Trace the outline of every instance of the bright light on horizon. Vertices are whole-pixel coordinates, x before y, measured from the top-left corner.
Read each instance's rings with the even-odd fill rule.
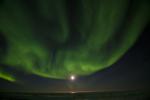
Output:
[[[76,78],[74,75],[71,75],[70,78],[70,80],[74,81]]]

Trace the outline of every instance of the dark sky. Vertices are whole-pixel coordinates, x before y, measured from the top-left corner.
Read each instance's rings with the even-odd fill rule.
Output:
[[[150,22],[149,22],[149,18],[147,17],[149,14],[145,14],[148,10],[142,6],[139,6],[140,4],[139,0],[138,3],[134,5],[135,0],[133,0],[130,2],[131,4],[127,5],[127,7],[124,5],[124,10],[118,10],[115,9],[115,6],[117,3],[112,4],[112,5],[106,2],[104,4],[107,6],[111,5],[112,7],[114,7],[113,10],[115,11],[112,13],[110,8],[105,7],[105,5],[101,5],[103,9],[104,8],[104,13],[100,15],[102,19],[99,19],[100,22],[103,21],[104,22],[99,24],[97,20],[88,22],[88,19],[92,18],[93,19],[97,17],[93,17],[97,15],[93,15],[93,13],[96,7],[100,7],[98,5],[95,7],[94,6],[90,6],[92,13],[87,11],[78,13],[77,11],[80,11],[81,8],[80,1],[76,2],[72,0],[73,2],[67,1],[68,3],[68,8],[70,8],[67,12],[70,13],[67,16],[69,21],[69,28],[65,29],[65,23],[64,17],[58,17],[57,14],[55,15],[55,12],[58,12],[58,14],[62,14],[63,16],[64,12],[63,13],[60,12],[64,10],[56,8],[58,9],[53,11],[52,8],[55,8],[51,4],[52,8],[48,8],[51,11],[51,14],[48,13],[46,10],[43,10],[45,14],[40,15],[34,4],[34,0],[30,2],[30,1],[26,2],[27,4],[24,4],[24,1],[19,4],[22,4],[24,8],[22,8],[21,6],[19,6],[15,8],[15,3],[9,4],[8,5],[10,5],[10,8],[14,8],[14,11],[18,11],[18,12],[11,12],[11,10],[6,9],[7,7],[4,6],[5,9],[3,16],[0,16],[0,22],[3,22],[3,25],[0,24],[0,46],[2,49],[0,49],[0,59],[1,61],[0,64],[2,69],[0,70],[8,72],[10,74],[16,77],[16,82],[10,82],[4,79],[0,78],[0,91],[13,91],[14,92],[20,91],[20,92],[70,92],[70,91],[77,92],[77,91],[117,91],[120,90],[120,91],[124,90],[150,89]],[[87,72],[81,68],[81,69],[75,69],[77,67],[71,69],[71,71],[80,75],[77,75],[76,80],[72,81],[68,79],[47,78],[43,77],[44,75],[53,75],[60,78],[61,76],[66,75],[65,73],[70,74],[68,71],[69,68],[68,67],[62,66],[63,67],[55,66],[55,63],[57,65],[57,58],[59,58],[60,55],[57,54],[59,50],[61,55],[68,55],[72,53],[72,51],[78,50],[81,47],[81,49],[85,50],[86,53],[86,48],[82,48],[83,44],[86,44],[86,45],[92,43],[97,46],[97,41],[103,41],[103,37],[97,37],[97,33],[101,33],[102,36],[107,37],[104,33],[107,32],[107,30],[104,29],[108,29],[108,33],[110,32],[110,36],[112,35],[112,37],[108,39],[107,44],[99,45],[100,47],[103,48],[102,52],[100,51],[100,53],[105,53],[100,55],[102,55],[102,58],[99,59],[103,59],[100,61],[100,64],[98,63],[100,66],[98,71],[94,73],[92,73],[92,70],[89,71],[88,73],[92,73],[92,74],[85,75],[84,72]],[[32,62],[34,66],[30,66],[29,69],[32,70],[32,67],[35,67],[35,69],[41,68],[41,66],[45,66],[43,68],[46,74],[38,74],[31,71],[23,71],[27,68],[26,66],[24,67],[24,64],[26,63],[21,63],[23,67],[20,67],[20,69],[17,69],[18,66],[14,66],[14,67],[10,66],[11,64],[16,64],[20,55],[24,60],[23,61],[27,61],[27,65],[30,64],[32,65]],[[23,44],[23,49],[20,50],[20,48],[17,53],[11,52],[12,55],[9,57],[11,59],[10,62],[12,63],[4,64],[3,61],[3,56],[7,56],[7,48],[9,52],[9,49],[7,47],[5,47],[7,43],[9,44],[9,41],[7,41],[13,39],[18,41],[15,41],[14,44],[12,43],[14,49],[16,45],[20,45],[18,47],[22,47]],[[53,53],[51,54],[52,70],[57,73],[53,74],[50,72],[45,71],[46,69],[46,62],[47,60],[45,56],[43,57],[44,53],[40,51],[40,48],[36,48],[37,45],[42,45],[42,47],[46,45],[48,49],[44,48],[44,50],[49,50],[48,54]],[[118,55],[115,55],[115,51],[117,52],[117,50],[120,51],[124,49],[119,49],[123,47],[128,48],[129,45],[129,48],[120,59],[109,67],[105,69],[102,68],[107,66],[105,66],[109,62],[109,59],[113,59],[113,56],[115,58],[116,56],[120,57]],[[139,36],[136,34],[135,30],[138,30],[135,24],[139,25],[139,28],[143,27],[145,23],[147,23],[141,32],[139,37],[135,43],[130,47],[130,45],[127,44],[129,41],[132,40],[130,37],[133,36],[133,40],[136,39],[134,37]],[[36,46],[33,50],[33,55],[32,52],[29,53],[29,60],[26,60],[26,56],[20,54],[23,54],[22,51],[28,50],[28,48]],[[114,20],[120,17],[112,17],[109,18],[109,16],[102,17],[105,15],[105,11],[107,12],[106,15],[112,13],[112,15],[118,13],[118,15],[125,17],[120,18],[120,21],[117,20],[113,22]],[[83,34],[79,33],[83,31],[88,33],[86,35],[90,37],[90,39],[88,37],[87,44],[84,40],[82,36]],[[87,60],[88,65],[92,63],[88,63],[88,62],[94,62],[97,58],[97,56],[94,58],[95,55],[99,54],[96,52],[96,54]],[[11,30],[7,31],[7,26],[6,22],[18,23],[16,24],[8,24]],[[71,35],[68,36],[66,40],[66,35],[63,34],[66,32],[67,29]],[[32,25],[29,28],[28,23],[25,22],[28,21],[34,23],[33,26]],[[5,16],[5,10],[8,10],[8,15],[10,14],[11,18],[9,18],[9,16]],[[94,35],[89,35],[88,27],[91,33],[93,32]],[[101,30],[97,29],[98,24],[101,27]],[[80,27],[78,27],[78,24],[83,24],[83,26],[81,25],[81,30]],[[146,9],[146,11],[143,14],[142,11],[143,9]],[[7,20],[4,21],[1,19],[6,17]],[[36,50],[38,49],[40,53],[36,55],[37,51]],[[136,7],[139,7],[140,10],[135,10]],[[79,57],[75,55],[74,58],[79,58],[80,59],[80,55]],[[88,39],[94,40],[92,42],[89,42]],[[25,34],[30,33],[31,29],[33,33],[31,34]],[[19,7],[22,8],[21,10],[15,10],[18,9]],[[24,17],[23,15],[26,14],[28,17],[26,18],[26,16]],[[134,15],[137,16],[137,15],[141,17],[134,17]],[[62,57],[60,57],[61,60],[65,62],[65,60],[62,60]],[[110,19],[110,21],[107,21],[107,18]],[[87,30],[84,30],[84,27],[86,27]],[[18,36],[19,38],[13,37],[14,36]],[[53,2],[54,4],[58,4],[56,2]],[[121,40],[125,41],[123,44]],[[82,21],[85,17],[86,20]],[[59,6],[63,6],[61,5],[61,1]],[[93,5],[97,3],[93,2]],[[25,13],[21,13],[23,10]],[[15,16],[15,14],[18,14],[18,16]],[[51,16],[51,14],[54,14],[54,16]],[[86,17],[86,14],[90,16]],[[117,28],[113,28],[116,25]],[[58,30],[61,30],[62,34]],[[5,41],[5,35],[7,37]],[[49,46],[49,44],[52,44],[52,46]],[[91,48],[94,48],[94,46],[91,46]],[[64,30],[61,29],[63,26]],[[41,35],[40,32],[44,33]],[[86,56],[88,59],[89,55]],[[42,10],[42,5],[39,6],[41,7]],[[50,20],[48,18],[53,18]],[[26,19],[25,21],[21,19]],[[117,23],[113,25],[112,23]],[[111,29],[115,31],[112,32]],[[74,63],[76,63],[76,59],[75,60]],[[140,22],[142,25],[139,25]],[[59,74],[62,71],[62,74]],[[98,11],[94,13],[98,13]],[[135,13],[139,11],[139,13]],[[95,27],[91,25],[95,25]],[[49,34],[49,33],[53,33],[53,34]],[[126,37],[126,33],[128,33]],[[23,37],[27,35],[27,37]],[[38,41],[34,41],[34,39]],[[103,47],[103,45],[107,45]],[[77,52],[77,54],[81,54]],[[83,12],[85,13],[82,15]],[[89,27],[88,24],[91,26]],[[8,47],[11,46],[10,44]],[[122,4],[121,1],[120,4]],[[142,2],[143,4],[146,4]],[[16,5],[19,5],[16,3]],[[118,8],[121,6],[118,6]],[[0,11],[3,11],[3,9]],[[137,20],[139,18],[140,20]],[[135,22],[134,24],[132,22]],[[49,28],[49,26],[52,28]],[[94,29],[97,29],[96,31]],[[64,33],[62,31],[65,31]],[[22,32],[22,34],[19,33]],[[120,33],[123,33],[120,35]],[[7,40],[7,38],[10,38]],[[121,52],[118,52],[118,54]],[[102,66],[100,65],[102,63]],[[79,66],[79,68],[82,66]],[[82,73],[84,73],[83,76]],[[103,18],[105,19],[104,21]],[[63,24],[62,26],[60,25]],[[29,17],[29,19],[27,19]],[[21,23],[19,21],[21,21]],[[94,41],[96,39],[96,41]],[[16,58],[14,56],[16,56]],[[95,61],[97,63],[97,61]]]
[[[27,75],[20,72],[16,73],[22,80],[22,84],[13,83],[0,79],[0,86],[1,90],[16,91],[25,91],[34,92],[32,91],[39,92],[37,91],[44,92],[52,92],[57,91],[55,92],[68,91],[107,91],[126,90],[149,89],[150,89],[150,66],[150,44],[149,46],[150,40],[150,28],[148,24],[135,44],[119,61],[114,64],[109,68],[96,73],[85,77],[77,77],[77,81],[72,82],[69,80],[59,80],[42,78],[32,75]]]

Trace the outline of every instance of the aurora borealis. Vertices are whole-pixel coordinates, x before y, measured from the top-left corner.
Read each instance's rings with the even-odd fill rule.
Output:
[[[80,76],[88,75],[101,70],[105,68],[109,67],[120,59],[129,49],[136,41],[147,23],[150,19],[150,8],[148,0],[106,0],[2,0],[0,6],[0,33],[2,38],[0,38],[1,45],[0,52],[0,78],[7,79],[5,80],[13,81],[17,80],[13,74],[6,71],[5,65],[9,66],[15,69],[23,71],[26,73],[34,74],[42,77],[62,79],[68,78],[72,74]]]

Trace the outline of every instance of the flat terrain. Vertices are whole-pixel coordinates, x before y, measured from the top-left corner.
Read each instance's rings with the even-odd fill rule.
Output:
[[[0,95],[0,100],[150,100],[150,92],[148,91],[126,91],[122,92],[92,92],[84,93],[86,92],[76,93],[16,93],[6,92],[8,93],[1,92]]]

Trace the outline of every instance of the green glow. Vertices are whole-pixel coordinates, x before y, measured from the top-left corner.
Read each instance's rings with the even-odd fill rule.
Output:
[[[78,6],[77,11],[71,13],[74,19],[70,20],[68,12],[70,8],[67,9],[65,0],[37,0],[37,2],[30,7],[29,5],[20,0],[3,0],[5,1],[0,8],[0,29],[3,34],[7,40],[8,48],[7,52],[5,56],[0,55],[1,60],[0,63],[1,63],[26,72],[44,77],[53,78],[67,78],[70,74],[79,75],[87,75],[103,69],[109,67],[120,59],[135,42],[145,26],[149,20],[150,16],[149,11],[150,11],[150,7],[146,0],[138,1],[133,2],[134,5],[128,11],[129,4],[129,0],[76,0]],[[16,80],[8,73],[1,71],[0,78],[6,79],[10,81]],[[78,40],[69,40],[71,34],[80,34],[80,36],[77,36]],[[56,50],[55,61],[53,61],[53,55],[52,53],[54,49]],[[65,44],[70,44],[69,46]]]
[[[16,80],[13,76],[7,73],[2,71],[1,69],[0,72],[0,78],[13,82],[17,81]]]

